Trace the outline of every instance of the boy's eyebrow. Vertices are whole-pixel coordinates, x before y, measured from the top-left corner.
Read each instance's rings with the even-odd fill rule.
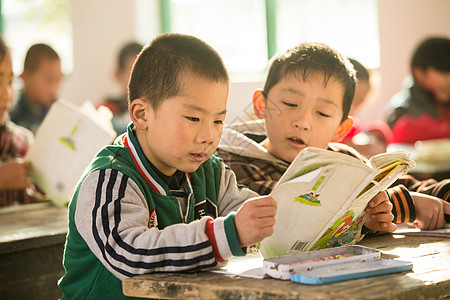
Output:
[[[319,97],[321,98],[318,98],[319,100],[332,105],[336,107],[337,109],[338,107],[338,105],[333,101],[331,99],[323,98]]]
[[[304,96],[304,93],[299,90],[298,90],[291,88],[287,88],[282,90],[301,96]],[[321,98],[321,97],[317,99],[319,100],[326,103],[330,104],[338,108],[338,106],[333,100],[325,98]]]
[[[209,111],[201,107],[189,104],[183,104],[183,105],[185,108],[194,110],[205,114],[209,114]],[[216,114],[217,115],[222,115],[227,113],[227,111],[226,109]]]

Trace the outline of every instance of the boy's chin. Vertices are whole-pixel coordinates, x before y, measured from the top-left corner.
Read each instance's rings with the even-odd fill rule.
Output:
[[[192,173],[196,171],[200,166],[203,163],[198,163],[194,164],[191,164],[187,166],[183,166],[177,169],[179,170],[186,173]]]

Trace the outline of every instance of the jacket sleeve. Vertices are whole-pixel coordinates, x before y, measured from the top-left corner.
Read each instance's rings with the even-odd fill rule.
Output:
[[[226,220],[235,222],[232,215],[213,220],[209,217],[204,217],[188,224],[176,224],[169,226],[162,230],[155,227],[149,228],[149,209],[144,196],[136,184],[126,175],[116,170],[107,169],[91,173],[84,181],[78,195],[74,218],[77,229],[91,250],[107,269],[120,279],[140,274],[155,272],[174,272],[188,270],[203,269],[217,266],[210,240],[205,232],[208,221],[212,223],[217,231],[216,236],[225,235],[224,230]],[[223,253],[222,258],[226,260],[230,257]],[[230,248],[226,244],[221,248]]]
[[[404,223],[413,222],[416,218],[416,214],[415,209],[414,202],[407,188],[403,185],[398,185],[393,187],[386,190],[388,196],[390,201],[393,205],[392,213],[394,217],[393,223]]]
[[[436,179],[431,178],[424,180],[419,180],[413,176],[408,174],[409,175],[404,175],[399,178],[394,184],[395,185],[401,184],[405,186],[409,191],[422,193],[440,198],[448,202],[450,201],[450,179],[446,179],[439,181],[434,180]]]
[[[273,177],[279,179],[287,167],[275,166],[275,164],[268,163],[264,165],[265,169],[264,171],[256,164],[252,162],[252,158],[246,158],[219,148],[216,152],[216,155],[223,159],[226,165],[232,169],[239,184],[244,185],[253,191],[261,195],[269,195],[277,183],[278,180],[273,179]]]
[[[220,217],[214,220],[214,226],[210,228],[214,230],[214,239],[208,234],[213,245],[215,255],[217,262],[232,256],[245,256],[246,252],[246,248],[241,248],[237,235],[234,219],[234,214],[247,199],[260,196],[257,193],[237,183],[235,173],[221,160],[221,175],[218,199],[218,210],[219,216],[226,216],[223,222],[219,221]],[[216,244],[213,243],[215,239]]]

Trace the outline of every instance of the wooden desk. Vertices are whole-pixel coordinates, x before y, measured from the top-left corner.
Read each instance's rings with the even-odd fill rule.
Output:
[[[444,238],[407,236],[409,237],[388,234],[370,237],[366,237],[360,244],[383,251],[382,258],[396,258],[412,261],[414,265],[413,272],[398,273],[321,285],[312,286],[274,279],[254,279],[208,272],[187,273],[175,274],[152,274],[133,277],[123,281],[123,290],[125,295],[150,298],[175,299],[437,299],[450,297],[450,239]]]
[[[62,262],[63,250],[67,232],[67,208],[59,208],[50,203],[34,203],[0,208],[0,299],[56,299],[62,296],[57,286],[57,281],[64,273]]]

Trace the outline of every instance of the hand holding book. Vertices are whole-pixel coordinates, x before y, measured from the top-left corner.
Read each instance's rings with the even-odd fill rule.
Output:
[[[375,197],[370,200],[365,211],[369,215],[364,225],[369,229],[377,231],[387,231],[391,232],[396,230],[397,226],[393,223],[393,216],[391,212],[393,207],[388,197],[385,192],[379,192]]]
[[[361,238],[361,229],[367,218],[365,211],[368,203],[381,191],[387,188],[401,175],[416,165],[406,152],[385,153],[373,157],[365,164],[359,160],[348,155],[317,148],[308,148],[300,152],[279,181],[270,195],[276,200],[277,206],[276,222],[274,228],[274,234],[261,242],[260,249],[265,257],[270,257],[354,243]],[[382,199],[380,208],[375,201],[375,213],[371,211],[375,219],[368,221],[369,228],[372,221],[390,222],[392,220],[383,220],[383,213],[393,208]]]

